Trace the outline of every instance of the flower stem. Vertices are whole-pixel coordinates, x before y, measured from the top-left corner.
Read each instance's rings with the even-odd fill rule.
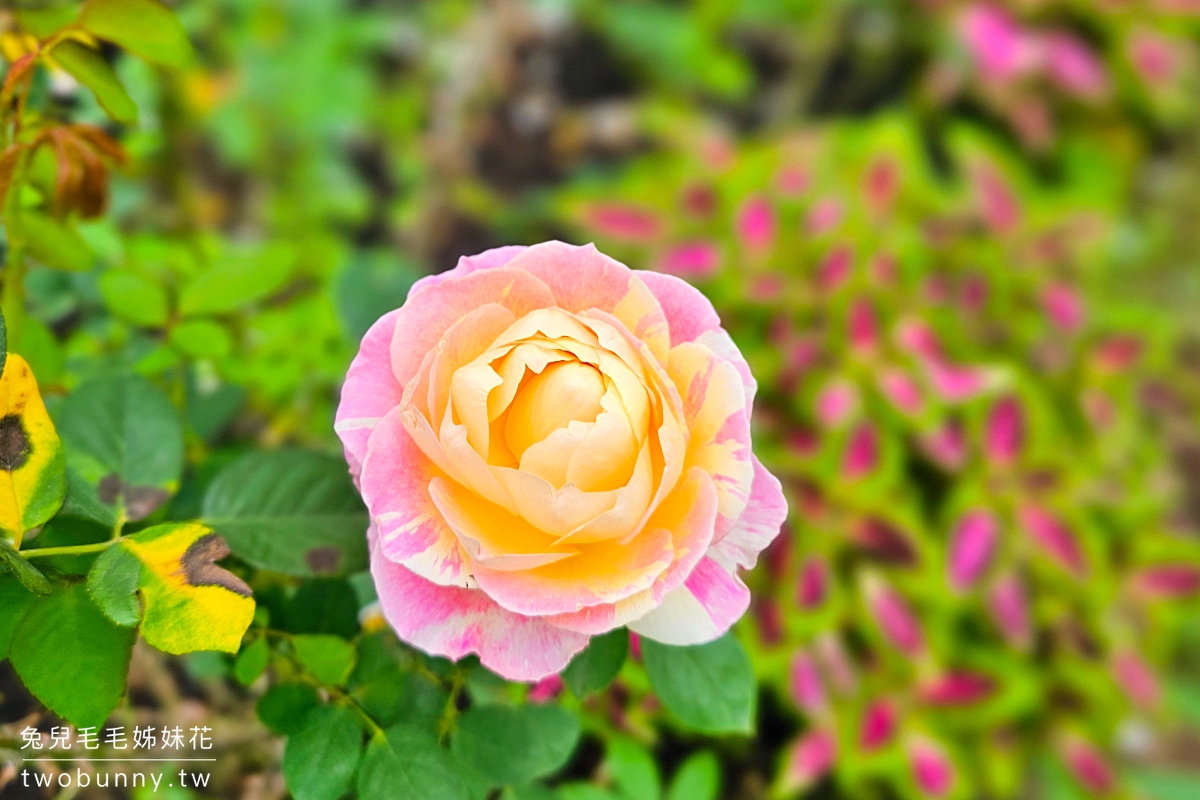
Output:
[[[21,551],[21,555],[27,559],[42,557],[47,557],[63,555],[73,555],[100,552],[105,550],[116,543],[119,539],[114,539],[98,543],[33,549]]]

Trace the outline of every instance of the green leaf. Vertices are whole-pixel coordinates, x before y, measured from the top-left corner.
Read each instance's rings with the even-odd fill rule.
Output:
[[[107,271],[99,278],[99,288],[107,306],[115,315],[133,324],[146,327],[161,327],[167,322],[169,311],[168,299],[165,291],[160,284],[136,274],[117,271]]]
[[[581,698],[591,693],[606,688],[619,672],[627,656],[629,641],[628,633],[624,627],[599,636],[593,637],[587,647],[574,657],[562,673],[563,680],[575,695]]]
[[[178,350],[191,357],[220,359],[225,357],[231,352],[233,345],[232,339],[225,327],[214,321],[206,319],[186,320],[170,330],[170,341]]]
[[[239,652],[234,664],[234,677],[242,684],[248,686],[256,681],[263,673],[268,665],[270,654],[270,648],[265,636],[259,636]]]
[[[271,730],[283,735],[292,735],[302,728],[308,713],[321,704],[317,690],[308,684],[292,682],[278,684],[270,688],[259,700],[256,705],[256,712],[260,720]]]
[[[1129,783],[1149,800],[1177,800],[1200,797],[1200,774],[1193,772],[1177,772],[1161,770],[1148,770],[1143,769],[1128,772]]]
[[[357,253],[338,278],[335,297],[338,312],[347,337],[354,341],[359,341],[375,321],[390,311],[404,305],[409,289],[422,273],[415,266],[397,255],[394,251]]]
[[[100,501],[96,487],[88,483],[82,475],[68,464],[66,471],[66,492],[59,516],[68,516],[89,520],[107,528],[112,528],[115,523],[115,511],[112,506],[106,505]]]
[[[68,462],[88,483],[97,487],[98,500],[109,505],[122,498],[128,519],[137,520],[148,516],[177,490],[183,466],[183,440],[181,423],[174,408],[165,394],[147,379],[132,375],[113,375],[90,379],[70,393],[59,408],[58,418],[60,434],[67,446]]]
[[[99,105],[117,122],[132,124],[137,121],[138,108],[108,63],[101,54],[73,39],[63,39],[50,53],[54,61],[94,94]]]
[[[359,602],[353,588],[346,579],[316,578],[303,582],[286,606],[284,618],[287,629],[294,633],[329,633],[349,639],[354,637],[359,630],[358,620]]]
[[[140,634],[155,648],[174,655],[207,650],[235,653],[253,618],[255,605],[247,584],[214,563],[230,553],[223,540],[206,527],[195,523],[171,523],[155,526],[123,538],[100,557],[88,578],[88,588],[103,610],[118,624],[127,624],[132,611],[136,623],[136,600],[130,605],[133,589],[140,593],[144,610]],[[131,555],[137,563],[136,582],[130,585]]]
[[[689,757],[678,769],[673,778],[666,796],[666,800],[717,800],[721,785],[720,765],[715,755],[709,750],[698,752]]]
[[[635,741],[626,737],[614,737],[607,743],[606,764],[616,786],[625,800],[659,800],[660,791],[659,786],[660,781],[656,763],[648,751],[641,745]]]
[[[367,568],[366,536],[367,513],[341,459],[309,451],[288,449],[249,453],[223,470],[211,484],[203,501],[203,520],[223,535],[236,555],[256,567],[299,576],[348,574]]]
[[[28,611],[36,605],[39,597],[29,591],[11,575],[0,574],[0,609],[4,609],[0,615],[0,660],[4,660],[8,655],[10,643],[14,632]]]
[[[309,673],[323,685],[334,686],[341,686],[345,684],[354,668],[358,656],[352,644],[336,636],[320,634],[294,636],[292,641],[297,657]]]
[[[752,666],[743,646],[729,633],[708,644],[686,647],[669,646],[643,638],[642,643],[643,660],[653,689],[666,706],[687,727],[704,733],[752,732],[756,687]]]
[[[168,8],[155,0],[88,0],[80,13],[79,22],[83,29],[97,37],[116,43],[125,49],[149,61],[170,67],[182,67],[192,58],[192,47],[180,22]]]
[[[15,550],[4,540],[0,538],[0,564],[8,569],[27,590],[38,595],[49,595],[53,589],[48,579],[35,567]]]
[[[474,707],[462,716],[452,738],[452,752],[458,761],[494,786],[519,784],[554,772],[566,763],[574,749],[580,733],[580,723],[575,714],[559,705],[526,705],[515,707],[500,705]]]
[[[385,737],[374,737],[369,744],[361,765],[358,778],[358,795],[361,800],[468,800],[467,790],[443,751],[431,734],[410,725],[397,725],[388,730]]]
[[[11,638],[9,657],[14,668],[28,689],[45,705],[55,713],[79,727],[100,726],[116,706],[124,692],[126,676],[136,631],[113,624],[91,600],[82,582],[66,587],[41,600],[24,617]]]
[[[18,218],[20,232],[30,255],[39,262],[50,268],[66,271],[81,272],[91,269],[93,262],[93,252],[75,228],[36,211],[26,210]]]
[[[180,312],[186,316],[227,313],[277,292],[291,277],[297,262],[296,250],[285,244],[277,243],[258,250],[235,251],[226,255],[221,263],[195,277],[183,289],[180,296]]]
[[[131,551],[119,546],[114,546],[107,549],[97,560],[88,574],[87,586],[94,602],[111,621],[123,627],[135,627],[141,619],[141,606],[136,595],[142,568],[141,562]]]
[[[349,791],[362,748],[362,730],[354,713],[348,706],[318,706],[307,714],[300,729],[290,736],[285,749],[282,766],[285,782],[295,800],[336,800]]]

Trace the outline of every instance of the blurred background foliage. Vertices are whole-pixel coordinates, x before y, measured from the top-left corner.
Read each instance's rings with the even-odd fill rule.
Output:
[[[210,797],[279,798],[339,796],[350,784],[315,785],[302,760],[341,774],[305,750],[346,728],[336,703],[301,735],[290,768],[281,743],[313,705],[348,693],[380,724],[428,718],[443,737],[460,711],[487,736],[505,728],[480,710],[550,704],[531,730],[581,743],[517,765],[462,777],[461,796],[576,800],[730,798],[1200,798],[1200,632],[1195,597],[1200,590],[1200,328],[1200,203],[1200,4],[1186,0],[955,2],[951,0],[183,0],[173,6],[195,50],[177,63],[145,62],[105,43],[97,50],[124,89],[80,77],[79,64],[39,65],[28,77],[27,113],[38,125],[71,125],[99,151],[64,179],[62,145],[37,150],[18,201],[43,210],[50,235],[29,238],[23,298],[4,284],[10,349],[28,359],[55,418],[76,387],[102,375],[135,373],[163,389],[182,420],[186,462],[176,495],[146,520],[215,518],[260,609],[240,656],[166,657],[140,644],[133,653],[126,719],[201,720],[215,728],[219,760]],[[300,558],[283,522],[275,539],[231,524],[279,479],[271,462],[288,461],[314,512],[337,514],[337,530],[308,525],[303,542],[357,542],[361,511],[342,488],[322,484],[340,451],[331,430],[340,381],[366,327],[403,301],[412,281],[489,247],[551,239],[591,242],[636,268],[669,271],[697,284],[712,300],[759,378],[755,447],[784,483],[793,510],[788,526],[750,579],[757,600],[736,630],[760,683],[754,735],[703,736],[654,696],[636,642],[615,680],[605,665],[523,691],[470,664],[454,667],[408,650],[381,628],[358,547],[347,543],[335,578]],[[74,4],[17,0],[0,12],[0,46],[11,77],[25,54],[73,14]],[[12,741],[41,708],[1,666],[0,733]],[[90,536],[58,526],[40,535],[61,546]],[[0,793],[24,791],[0,771]]]

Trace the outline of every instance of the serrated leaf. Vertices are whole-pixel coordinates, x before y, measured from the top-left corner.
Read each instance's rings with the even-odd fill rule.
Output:
[[[0,616],[0,660],[7,658],[12,635],[26,614],[38,602],[38,596],[29,591],[14,577],[8,574],[0,574],[0,609],[4,609]]]
[[[354,646],[340,637],[320,634],[294,636],[292,642],[298,659],[309,673],[323,685],[340,686],[345,684],[354,668],[357,656]]]
[[[87,271],[93,266],[94,256],[86,242],[73,226],[36,211],[25,210],[18,217],[18,229],[25,242],[28,253],[39,262],[50,268],[64,271],[79,272]]]
[[[42,572],[24,558],[5,541],[0,540],[0,565],[7,569],[29,591],[42,596],[50,594],[53,589],[52,585]]]
[[[82,582],[65,587],[42,599],[26,614],[14,633],[10,644],[9,658],[25,686],[45,705],[58,715],[80,727],[100,726],[115,707],[124,693],[126,675],[136,633],[133,629],[123,628],[112,623],[91,600]]]
[[[362,748],[362,730],[353,711],[345,706],[319,706],[307,714],[302,725],[288,740],[283,759],[282,769],[287,786],[295,800],[336,800],[349,791]]]
[[[64,39],[51,50],[51,58],[60,66],[94,94],[99,105],[117,122],[131,124],[137,121],[138,110],[136,105],[107,62],[101,54],[73,39]]]
[[[254,566],[297,576],[348,574],[366,568],[366,511],[341,459],[302,449],[252,452],[225,468],[210,485],[201,508],[203,520],[224,536],[235,554]]]
[[[133,553],[122,547],[112,545],[97,560],[88,574],[87,586],[94,602],[110,620],[123,627],[135,627],[141,618],[141,606],[136,595],[142,567],[141,563]]]
[[[97,487],[97,498],[107,506],[122,500],[129,520],[143,519],[164,503],[178,487],[183,464],[183,439],[181,423],[171,402],[161,390],[145,378],[132,375],[115,375],[95,378],[82,384],[69,394],[60,407],[57,417],[70,466],[91,485]]]
[[[0,382],[0,532],[18,544],[25,532],[48,521],[61,506],[65,492],[65,461],[61,442],[43,403],[32,371],[21,356],[9,353]]]
[[[487,705],[470,709],[460,719],[452,740],[452,749],[455,759],[493,786],[519,784],[551,773],[563,766],[573,751],[580,734],[580,722],[574,713],[559,705],[526,705],[518,707]]]
[[[643,638],[642,643],[643,660],[654,691],[663,702],[687,727],[704,733],[752,732],[756,687],[752,666],[743,646],[729,633],[711,643],[687,647],[669,646]]]
[[[588,694],[605,688],[618,674],[626,658],[629,645],[629,636],[624,627],[601,635],[593,637],[586,648],[574,657],[562,673],[563,680],[575,695],[582,698]]]
[[[467,790],[442,749],[431,734],[409,725],[398,725],[389,729],[384,737],[374,737],[369,744],[360,767],[357,787],[360,800],[468,800]]]
[[[302,728],[307,714],[320,704],[320,698],[316,689],[308,684],[291,682],[293,683],[281,683],[271,687],[259,700],[256,705],[256,712],[260,720],[271,730],[283,735],[291,735]]]
[[[155,0],[88,0],[79,14],[79,23],[84,30],[99,38],[110,41],[147,60],[170,67],[182,67],[192,58],[192,47],[180,22],[168,8]]]
[[[98,560],[88,579],[89,590],[107,615],[119,624],[128,624],[129,614],[137,611],[127,603],[130,597],[130,555],[138,564],[135,587],[141,598],[143,608],[141,634],[155,648],[175,655],[206,650],[236,652],[253,618],[255,606],[250,588],[241,580],[214,562],[229,554],[228,548],[220,537],[204,526],[193,523],[173,523],[152,527],[121,539]],[[127,591],[123,601],[119,594]]]

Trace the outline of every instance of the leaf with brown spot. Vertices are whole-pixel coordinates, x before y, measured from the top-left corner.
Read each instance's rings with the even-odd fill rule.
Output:
[[[18,545],[26,531],[43,524],[51,518],[61,505],[65,491],[65,458],[59,437],[47,413],[31,369],[20,355],[9,353],[0,378],[0,529],[6,538]]]
[[[202,650],[236,652],[253,617],[255,605],[250,588],[239,577],[214,563],[230,553],[223,539],[204,526],[196,523],[174,523],[155,526],[122,539],[98,559],[88,578],[88,590],[106,615],[119,625],[137,624],[137,610],[131,602],[134,591],[142,598],[141,633],[149,644],[167,653],[178,654]]]

